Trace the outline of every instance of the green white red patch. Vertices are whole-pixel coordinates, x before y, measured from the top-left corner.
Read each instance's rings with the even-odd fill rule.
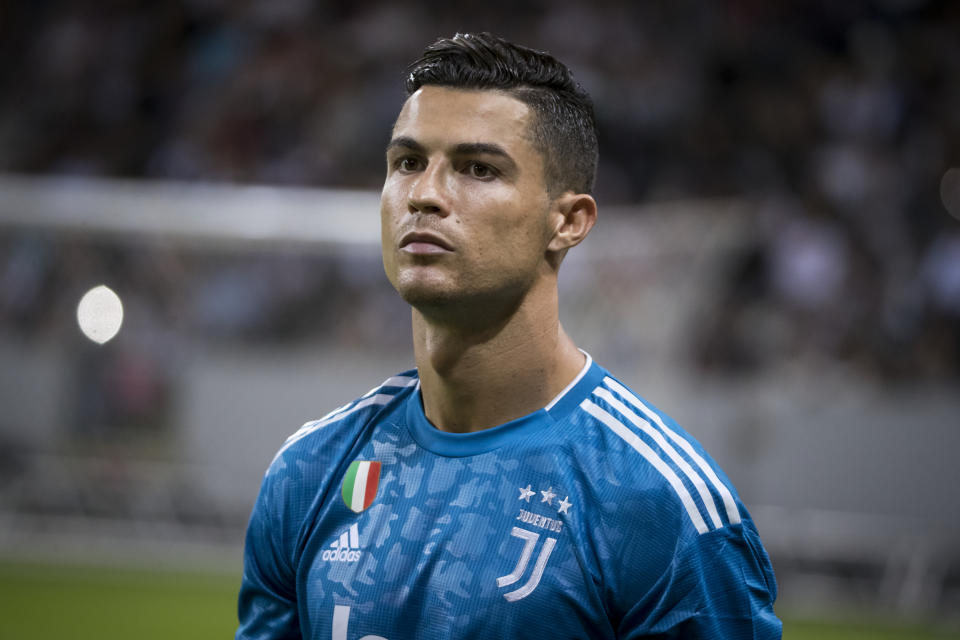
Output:
[[[356,513],[360,513],[371,505],[376,497],[379,481],[381,466],[379,461],[358,461],[352,462],[345,475],[343,480],[341,493],[346,506]]]

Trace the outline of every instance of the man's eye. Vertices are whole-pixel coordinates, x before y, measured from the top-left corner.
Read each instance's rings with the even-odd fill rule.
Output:
[[[420,164],[416,158],[410,157],[401,158],[398,164],[399,169],[403,171],[415,171],[419,168]]]
[[[468,171],[471,176],[475,178],[487,178],[493,176],[494,174],[491,168],[485,164],[473,162],[468,166]]]

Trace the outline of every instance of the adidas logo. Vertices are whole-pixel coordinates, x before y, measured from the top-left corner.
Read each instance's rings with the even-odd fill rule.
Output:
[[[330,544],[328,549],[324,550],[321,556],[323,561],[338,562],[354,562],[358,561],[362,552],[359,544],[358,523],[353,523],[348,530],[343,532],[338,539],[334,541]]]

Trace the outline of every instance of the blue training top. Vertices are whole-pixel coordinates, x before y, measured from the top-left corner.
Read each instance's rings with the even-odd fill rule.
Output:
[[[502,425],[475,433],[456,434],[439,431],[425,418],[416,370],[392,377],[362,397],[301,428],[286,441],[266,473],[247,531],[237,639],[298,638],[344,640],[571,638],[780,639],[782,625],[773,612],[776,585],[770,562],[748,513],[725,474],[691,436],[588,358],[578,377],[544,409]]]

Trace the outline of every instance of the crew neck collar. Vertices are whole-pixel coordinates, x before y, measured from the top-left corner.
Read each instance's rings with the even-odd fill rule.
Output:
[[[419,380],[413,393],[408,397],[406,411],[406,422],[411,435],[419,445],[439,455],[450,457],[461,457],[481,454],[501,447],[533,433],[561,419],[578,407],[581,401],[600,383],[603,373],[589,354],[581,350],[587,359],[577,376],[546,406],[534,412],[500,425],[471,433],[452,433],[439,430],[425,417]]]

